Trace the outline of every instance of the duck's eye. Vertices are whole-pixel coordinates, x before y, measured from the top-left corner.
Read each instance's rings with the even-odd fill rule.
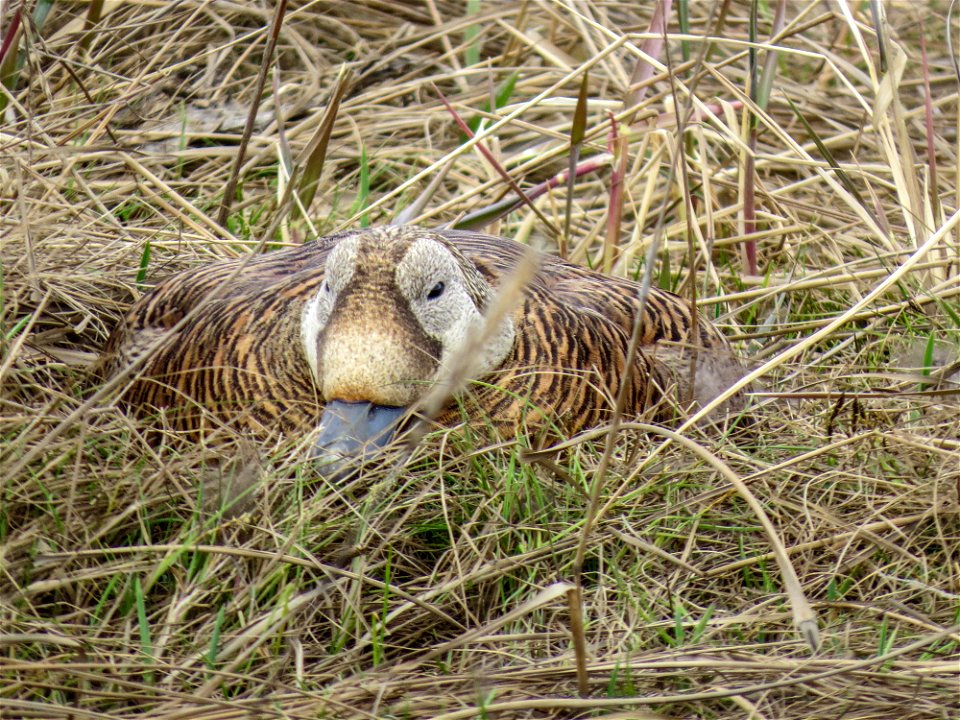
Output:
[[[331,293],[332,291],[331,287],[328,281],[325,279],[322,284],[322,290],[326,293]]]
[[[439,298],[443,293],[445,289],[445,286],[443,282],[437,282],[427,294],[427,300],[433,300]]]

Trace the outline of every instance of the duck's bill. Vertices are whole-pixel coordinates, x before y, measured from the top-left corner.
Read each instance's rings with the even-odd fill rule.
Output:
[[[311,455],[316,462],[321,473],[328,478],[342,478],[369,460],[392,440],[407,408],[385,406],[364,402],[331,401],[326,404],[319,424],[319,433]]]

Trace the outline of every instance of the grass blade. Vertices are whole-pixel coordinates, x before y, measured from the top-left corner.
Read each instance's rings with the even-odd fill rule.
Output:
[[[330,137],[344,96],[352,80],[352,74],[345,65],[341,64],[336,83],[329,99],[322,118],[316,132],[304,150],[302,158],[297,164],[302,165],[303,169],[298,185],[299,202],[296,207],[295,213],[308,211],[314,199],[325,163]]]
[[[933,99],[931,91],[930,76],[930,69],[924,24],[921,18],[919,36],[924,93],[924,113],[928,174],[929,172],[928,187],[929,199],[931,204],[933,217],[935,222],[942,222],[942,210],[938,190],[938,180],[936,150],[934,145],[937,135],[934,123]]]
[[[149,620],[146,611],[146,602],[139,574],[133,576],[133,586],[134,598],[140,641],[140,650],[148,666],[153,665],[155,660]],[[145,674],[145,678],[148,684],[153,684],[153,670],[148,670]]]
[[[266,46],[261,63],[253,96],[233,165],[225,187],[217,221],[221,227],[225,227],[237,189],[240,171],[251,136],[261,102],[268,72],[272,64],[272,59],[282,25],[288,0],[278,0],[271,22]]]
[[[554,237],[559,237],[559,230],[532,202],[526,194],[486,147],[482,142],[477,142],[476,147],[484,157],[524,203],[532,210]],[[473,139],[473,133],[440,90],[434,86],[435,92],[462,131],[468,138]]]
[[[607,224],[607,232],[604,243],[603,260],[603,272],[608,274],[611,272],[616,255],[620,246],[621,228],[623,218],[624,194],[624,185],[627,167],[629,145],[625,134],[618,132],[618,126],[615,118],[611,114],[610,121],[611,125],[609,147],[614,159],[610,185]]]
[[[524,205],[525,200],[515,195],[510,195],[484,208],[468,213],[455,222],[450,226],[456,229],[471,230],[480,230]],[[575,176],[579,178],[585,175],[608,167],[614,157],[608,153],[603,153],[580,163],[575,170]],[[527,201],[536,199],[553,188],[568,181],[568,172],[565,171],[526,190]]]
[[[655,68],[646,58],[660,58],[665,44],[666,18],[669,14],[672,6],[672,0],[657,0],[647,32],[653,36],[645,40],[641,46],[642,55],[637,58],[630,81],[630,88],[627,95],[624,99],[624,110],[635,109],[642,101],[646,94],[648,86],[647,82],[653,75]],[[631,120],[627,119],[627,125]]]
[[[464,55],[464,62],[467,67],[479,64],[481,44],[477,41],[481,27],[479,23],[473,23],[468,25],[463,32],[463,38],[465,46]],[[480,9],[480,0],[467,0],[466,13],[467,18],[477,15]]]
[[[146,277],[150,262],[151,256],[151,243],[149,239],[144,243],[144,248],[141,254],[138,271],[136,277],[136,286],[142,291],[146,291]]]
[[[225,615],[225,605],[221,604],[216,615],[209,645],[208,651],[205,658],[205,662],[208,668],[212,670],[216,668],[218,653]]]
[[[582,143],[585,136],[586,127],[589,81],[589,74],[586,70],[582,76],[571,128],[569,158],[567,181],[567,192],[564,222],[564,231],[559,240],[558,253],[561,258],[566,259],[568,254],[568,246],[571,240],[570,235],[573,197],[574,193],[576,173]]]
[[[786,100],[795,116],[800,122],[824,159],[828,163],[842,185],[873,218],[876,223],[876,215],[864,199],[858,189],[849,176],[840,165],[829,148],[817,132],[807,120],[796,104],[790,97],[785,95]]]
[[[84,33],[79,43],[81,50],[85,52],[89,49],[90,44],[93,38],[93,28],[101,21],[103,9],[104,0],[91,0],[89,4],[87,13],[84,20]]]
[[[9,25],[0,46],[0,83],[8,92],[12,93],[16,87],[19,73],[17,69],[19,46],[22,35],[21,21],[23,8],[22,3],[14,12]],[[6,109],[8,101],[6,93],[0,93],[0,114]]]

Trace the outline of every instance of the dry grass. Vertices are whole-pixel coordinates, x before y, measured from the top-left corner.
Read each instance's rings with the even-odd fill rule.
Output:
[[[748,4],[692,3],[686,60],[673,10],[667,47],[674,81],[659,64],[637,109],[623,108],[651,11],[641,3],[482,3],[474,16],[457,2],[291,2],[277,48],[283,136],[274,124],[276,99],[269,80],[226,229],[215,222],[260,67],[272,9],[256,2],[109,2],[86,50],[76,42],[88,5],[59,2],[39,31],[27,23],[22,68],[0,132],[0,249],[3,329],[0,348],[0,714],[4,717],[511,717],[950,718],[960,713],[959,433],[956,378],[960,323],[957,230],[957,79],[946,47],[946,5],[889,4],[878,26],[865,3],[788,2],[773,91],[765,111],[748,94]],[[438,87],[462,116],[488,118],[482,141],[525,189],[565,169],[575,101],[583,68],[590,67],[585,159],[605,152],[612,112],[628,142],[620,239],[611,273],[636,273],[654,241],[660,282],[696,296],[758,367],[759,432],[744,440],[685,433],[729,466],[762,502],[819,618],[822,647],[812,656],[796,632],[772,551],[756,515],[714,468],[681,446],[626,429],[599,493],[600,514],[589,530],[583,591],[589,696],[579,696],[566,595],[603,444],[574,440],[556,460],[561,476],[514,445],[485,449],[456,431],[431,438],[400,476],[365,475],[344,488],[323,483],[294,448],[153,445],[84,371],[123,310],[150,284],[181,268],[354,225],[387,222],[451,164],[418,222],[431,226],[490,205],[510,188],[461,134],[433,88]],[[316,131],[342,62],[354,70],[331,136],[310,227],[290,211],[280,151],[296,160]],[[570,254],[578,262],[602,263],[608,224],[612,162],[576,181]],[[744,105],[757,113],[755,233],[762,277],[748,276],[742,265],[749,123]],[[487,229],[552,248],[557,241],[529,208]],[[535,201],[551,225],[563,229],[566,192],[558,187]],[[933,135],[927,132],[920,33],[926,29]],[[227,513],[217,507],[222,483],[252,489]],[[519,76],[505,107],[482,111],[513,71]],[[761,11],[758,38],[769,40],[772,18]]]

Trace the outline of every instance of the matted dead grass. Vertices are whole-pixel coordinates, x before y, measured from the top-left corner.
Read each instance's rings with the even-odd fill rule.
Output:
[[[24,23],[21,67],[0,132],[2,311],[0,447],[0,712],[3,717],[509,717],[952,718],[960,713],[959,423],[956,379],[960,333],[956,77],[947,44],[947,4],[888,3],[877,20],[866,3],[787,2],[770,102],[763,110],[749,96],[749,3],[689,2],[689,31],[681,35],[674,6],[667,42],[643,94],[630,87],[653,11],[639,3],[480,3],[476,12],[445,2],[291,2],[226,227],[215,221],[260,70],[273,5],[249,1],[107,2],[86,46],[79,42],[88,4],[56,2],[42,27]],[[415,221],[434,226],[490,206],[511,190],[457,127],[437,95],[441,91],[464,118],[486,118],[482,141],[522,187],[529,189],[566,168],[574,108],[583,70],[589,68],[586,158],[600,167],[575,183],[570,257],[603,268],[614,162],[605,158],[612,123],[627,142],[622,222],[609,273],[636,274],[653,244],[660,283],[696,296],[756,368],[757,426],[751,436],[684,433],[743,481],[768,513],[819,621],[821,646],[813,655],[798,633],[770,543],[756,514],[713,465],[680,444],[625,428],[607,474],[598,476],[602,443],[575,437],[559,455],[541,463],[514,442],[488,449],[459,431],[431,436],[401,474],[368,473],[342,487],[318,479],[297,447],[221,442],[190,448],[152,441],[85,372],[112,326],[143,289],[178,269],[311,238],[342,227],[387,222],[418,199],[444,166],[450,169]],[[288,172],[316,131],[343,63],[354,73],[336,119],[310,224],[296,219],[287,201]],[[486,229],[552,249],[557,239],[528,207]],[[747,107],[758,116],[754,229],[743,175],[750,144]],[[567,592],[584,532],[583,631],[571,615]],[[561,185],[534,201],[551,225],[564,228],[566,193]],[[766,63],[774,19],[760,8],[758,60]],[[573,637],[586,639],[586,695],[579,692]],[[755,238],[761,275],[747,273],[740,248]],[[5,33],[18,2],[1,4]],[[513,91],[490,103],[515,72]],[[601,512],[587,523],[592,492]]]

